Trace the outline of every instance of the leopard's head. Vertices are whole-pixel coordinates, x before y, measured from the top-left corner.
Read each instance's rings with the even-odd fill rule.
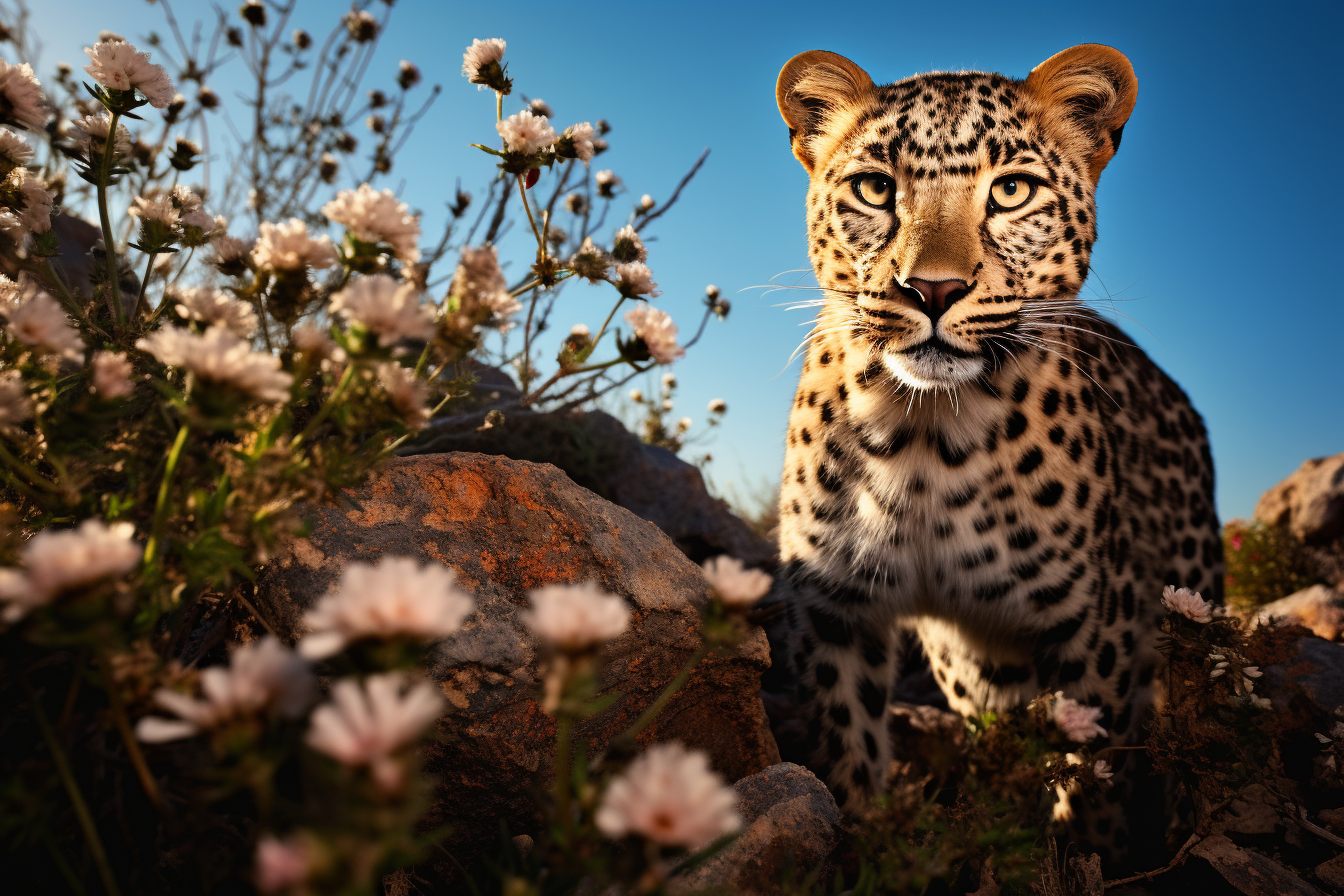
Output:
[[[1015,345],[1048,346],[1077,304],[1096,233],[1094,195],[1099,174],[1115,153],[1136,98],[1136,80],[1127,58],[1109,46],[1081,45],[1052,56],[1021,81],[985,73],[933,73],[878,87],[858,65],[834,53],[810,50],[788,61],[779,77],[776,96],[797,157],[810,174],[807,220],[812,264],[826,297],[817,329],[835,333],[880,359],[895,378],[915,389],[945,388],[978,378]]]

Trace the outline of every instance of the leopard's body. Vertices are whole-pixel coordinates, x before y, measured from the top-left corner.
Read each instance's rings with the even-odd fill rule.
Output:
[[[775,646],[803,708],[807,760],[850,808],[883,783],[890,760],[886,709],[902,632],[914,631],[952,708],[967,715],[1021,706],[1043,691],[1057,691],[1103,710],[1100,722],[1114,745],[1138,738],[1160,660],[1153,644],[1163,584],[1190,587],[1218,600],[1222,576],[1210,454],[1202,422],[1180,389],[1130,340],[1078,300],[1096,231],[1093,189],[1133,104],[1133,76],[1123,55],[1090,45],[1054,57],[1024,82],[982,73],[931,74],[880,87],[849,61],[829,53],[802,54],[780,74],[780,103],[798,155],[811,174],[807,219],[811,258],[823,294],[790,419],[780,506],[781,595],[787,603],[788,635]],[[1124,848],[1124,824],[1093,810],[1085,835]],[[1014,176],[1031,197],[1012,209],[1003,185]],[[1118,781],[1109,797],[1122,802],[1128,786]]]

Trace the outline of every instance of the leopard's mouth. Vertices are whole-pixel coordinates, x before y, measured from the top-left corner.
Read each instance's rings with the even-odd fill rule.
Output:
[[[883,352],[884,364],[897,379],[909,387],[921,390],[944,388],[967,382],[981,375],[986,368],[986,361],[980,353],[959,349],[945,342],[935,334],[922,342],[896,351]]]

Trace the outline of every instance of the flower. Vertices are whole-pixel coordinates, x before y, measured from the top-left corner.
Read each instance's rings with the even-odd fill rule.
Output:
[[[1113,777],[1113,772],[1109,763],[1104,760],[1096,760],[1093,767],[1093,774],[1099,780],[1107,780]]]
[[[504,78],[500,63],[506,49],[506,41],[499,38],[477,39],[464,51],[462,73],[472,83],[500,90],[501,79],[504,86],[501,92],[508,92],[508,81]]]
[[[663,374],[661,378],[662,384],[666,387],[673,389],[677,386],[677,379],[675,374],[669,371]]]
[[[340,364],[346,357],[344,350],[339,347],[332,338],[328,328],[311,321],[304,321],[294,328],[292,342],[296,350],[312,359],[323,361],[331,360]]]
[[[629,297],[644,295],[656,297],[661,294],[656,283],[652,278],[652,272],[642,261],[632,261],[627,263],[616,265],[615,270],[618,279],[616,285],[623,294]],[[644,249],[641,242],[638,249]]]
[[[728,605],[743,606],[754,603],[769,591],[773,580],[769,574],[757,569],[746,569],[741,561],[731,556],[724,555],[707,560],[703,566],[705,577],[721,601]]]
[[[482,307],[489,310],[493,319],[501,324],[501,330],[513,325],[506,320],[521,309],[521,303],[509,292],[506,279],[499,265],[496,246],[488,244],[476,247],[463,247],[449,290],[450,295],[457,296],[461,301],[463,309],[469,313],[474,309]]]
[[[612,257],[618,262],[643,262],[647,260],[647,251],[640,237],[633,227],[628,225],[618,230],[613,241]]]
[[[404,557],[387,557],[377,564],[353,563],[346,568],[336,586],[305,614],[304,621],[310,632],[299,641],[298,650],[305,657],[316,660],[332,656],[353,641],[363,638],[384,638],[405,636],[428,642],[446,637],[459,629],[463,620],[474,608],[474,598],[455,586],[456,571],[442,565],[428,564],[422,566],[413,559]]]
[[[84,67],[85,71],[107,88],[121,91],[138,89],[155,108],[164,108],[172,101],[176,91],[164,68],[150,62],[148,54],[137,51],[134,46],[123,40],[100,41],[93,47],[86,47],[84,51],[91,59],[91,64]]]
[[[174,203],[171,193],[157,193],[149,197],[137,196],[132,200],[132,204],[128,211],[131,215],[141,219],[142,225],[148,222],[154,222],[169,228],[175,228],[180,221],[180,213],[178,208]]]
[[[557,144],[557,154],[562,158],[576,158],[586,163],[590,161],[594,153],[594,127],[588,122],[582,122],[570,126],[566,128]]]
[[[1254,708],[1263,711],[1267,711],[1272,710],[1273,706],[1272,701],[1268,698],[1259,697],[1252,694],[1247,694],[1245,698],[1248,704]]]
[[[258,842],[255,855],[255,880],[258,890],[263,893],[274,893],[304,884],[312,874],[312,858],[308,843],[300,837],[290,837],[283,841],[269,834],[261,837]]]
[[[356,42],[365,43],[376,37],[378,30],[378,24],[376,18],[366,10],[350,11],[341,18],[350,35]]]
[[[685,432],[691,429],[693,425],[693,420],[689,417],[683,417],[678,421],[677,426],[678,432]]]
[[[423,730],[441,714],[445,700],[429,682],[418,682],[401,694],[404,677],[396,673],[368,676],[363,685],[351,678],[341,679],[332,688],[331,701],[313,711],[306,740],[309,746],[348,766],[368,766],[379,786],[390,793],[400,789],[405,768],[392,755],[415,742]]]
[[[1064,697],[1062,692],[1055,692],[1056,699],[1053,711],[1053,721],[1064,735],[1075,742],[1084,743],[1097,736],[1106,736],[1106,731],[1097,722],[1103,711],[1100,707],[1085,706],[1070,698]]]
[[[357,322],[379,336],[378,345],[385,347],[405,339],[425,341],[433,337],[436,331],[435,310],[421,301],[421,293],[414,283],[399,282],[384,273],[355,279],[332,298],[331,311],[340,313],[348,320]]]
[[[280,369],[280,359],[274,355],[252,351],[248,342],[236,336],[223,326],[215,323],[201,336],[181,327],[164,327],[136,343],[136,347],[153,355],[164,364],[193,372],[203,382],[232,388],[259,401],[271,403],[284,402],[289,398],[292,376]]]
[[[278,272],[297,272],[309,267],[316,269],[330,268],[337,263],[337,256],[329,237],[325,235],[315,238],[309,235],[306,224],[298,218],[291,218],[288,222],[277,224],[262,222],[259,227],[259,236],[252,250],[252,262],[260,269]]]
[[[44,131],[48,115],[48,106],[39,81],[28,63],[13,64],[0,60],[0,119],[28,130],[39,132]]]
[[[1168,584],[1163,590],[1162,603],[1169,610],[1182,615],[1196,622],[1207,623],[1211,621],[1214,610],[1213,605],[1203,600],[1200,594],[1185,588],[1177,588]]]
[[[549,118],[554,116],[553,110],[547,102],[540,98],[534,98],[528,102],[528,107],[533,113]]]
[[[175,297],[178,302],[175,309],[182,317],[211,325],[220,324],[237,336],[247,338],[255,332],[258,324],[257,315],[251,306],[222,290],[206,286],[182,290]]]
[[[708,409],[711,413],[718,414],[726,413],[727,408],[726,401],[721,398],[717,398],[710,401],[708,405]]]
[[[608,785],[595,816],[596,825],[607,836],[615,839],[635,834],[660,845],[697,849],[739,829],[742,821],[735,808],[736,795],[710,767],[707,754],[699,750],[690,751],[676,742],[656,745],[632,762],[626,770]]]
[[[651,210],[655,207],[656,203],[652,196],[649,194],[642,194],[639,205],[640,209],[647,212]]]
[[[100,351],[94,354],[91,364],[92,371],[91,390],[104,400],[113,400],[126,397],[133,393],[134,385],[130,378],[132,371],[132,366],[124,353],[116,353],[109,351]]]
[[[193,736],[203,731],[219,728],[228,722],[266,712],[290,719],[300,717],[312,702],[315,691],[315,682],[306,662],[272,635],[232,649],[227,665],[210,666],[200,673],[201,699],[194,699],[178,691],[162,688],[154,693],[155,702],[177,715],[177,720],[147,715],[136,726],[137,739],[150,743],[159,743]]]
[[[23,167],[15,167],[5,178],[3,188],[17,199],[16,205],[0,210],[0,228],[17,241],[26,240],[29,233],[44,233],[50,230],[50,218],[53,208],[53,199],[46,189],[46,185],[41,176]]]
[[[533,610],[524,614],[524,621],[539,638],[562,650],[583,651],[618,636],[626,630],[629,620],[629,610],[623,598],[605,593],[593,581],[575,585],[548,585],[529,592]]]
[[[359,240],[368,243],[389,245],[398,259],[406,263],[416,263],[420,257],[418,246],[421,231],[418,217],[408,214],[408,205],[398,200],[390,190],[377,191],[365,182],[355,190],[345,190],[338,193],[336,198],[322,207],[322,213],[329,219],[344,226]]]
[[[595,283],[605,281],[607,274],[607,270],[612,262],[605,252],[592,241],[591,237],[586,237],[583,243],[569,261],[568,265],[577,275]]]
[[[430,419],[432,411],[425,406],[427,391],[426,384],[411,371],[394,362],[385,362],[377,366],[376,371],[380,382],[394,408],[408,428],[415,430],[423,427]]]
[[[413,87],[421,81],[422,77],[420,70],[415,64],[407,60],[400,60],[397,78],[398,85],[405,91]]]
[[[0,588],[0,600],[9,604],[0,615],[7,624],[17,621],[33,608],[48,604],[61,592],[84,587],[106,578],[124,575],[140,564],[143,549],[134,541],[134,526],[126,521],[109,525],[97,519],[87,519],[76,529],[47,529],[33,536],[19,551],[24,570],[5,569],[4,584]]]
[[[606,170],[598,171],[595,175],[595,181],[598,187],[599,196],[606,198],[610,198],[614,195],[615,191],[621,184],[621,179],[610,170]]]
[[[209,240],[213,255],[207,262],[226,275],[237,276],[245,271],[253,248],[253,243],[222,233]]]
[[[72,134],[90,157],[96,154],[101,156],[107,149],[111,119],[110,113],[103,112],[91,115],[86,115],[71,124]],[[129,132],[123,123],[118,122],[113,147],[113,160],[126,156],[130,152],[131,144]]]
[[[0,315],[8,317],[21,305],[23,300],[19,284],[5,275],[0,274]]]
[[[536,115],[529,110],[524,110],[496,123],[496,127],[507,151],[529,156],[551,147],[556,142],[556,135],[545,116]]]
[[[8,129],[0,128],[0,161],[5,167],[0,170],[0,174],[8,173],[12,169],[25,166],[32,161],[34,154],[32,149],[23,138]]]
[[[638,388],[630,389],[629,396],[630,400],[636,403],[642,403],[644,397],[642,390]]]
[[[26,389],[21,374],[15,370],[0,371],[0,429],[30,419],[33,413],[32,401],[27,397]]]
[[[61,306],[52,296],[40,290],[35,292],[15,310],[9,313],[9,330],[15,338],[26,344],[70,360],[78,360],[83,354],[85,346],[77,330],[70,325],[70,320]]]
[[[678,329],[666,312],[652,307],[641,301],[637,306],[626,313],[625,318],[647,347],[650,355],[660,364],[670,364],[684,356],[685,350],[676,345]]]

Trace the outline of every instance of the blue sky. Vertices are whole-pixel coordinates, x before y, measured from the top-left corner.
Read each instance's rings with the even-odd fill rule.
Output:
[[[548,100],[559,124],[607,117],[612,123],[611,150],[598,161],[621,176],[633,193],[665,198],[703,147],[713,148],[709,162],[676,207],[649,229],[650,264],[665,293],[659,301],[688,331],[698,320],[704,285],[717,284],[735,307],[675,369],[681,383],[677,412],[703,421],[707,401],[722,396],[731,408],[713,443],[713,479],[742,493],[777,478],[797,366],[786,362],[805,332],[806,313],[777,307],[792,295],[749,289],[807,265],[803,209],[806,175],[791,155],[774,100],[775,75],[787,58],[806,49],[828,49],[849,56],[881,83],[926,70],[981,69],[1020,77],[1058,50],[1083,42],[1108,43],[1130,56],[1139,80],[1139,100],[1120,151],[1102,178],[1098,196],[1100,234],[1086,295],[1113,297],[1120,324],[1187,390],[1209,426],[1218,473],[1218,504],[1224,518],[1249,515],[1259,494],[1310,457],[1344,451],[1344,290],[1336,279],[1344,192],[1335,169],[1341,151],[1343,15],[1339,3],[843,3],[485,3],[400,0],[374,66],[389,82],[400,59],[410,59],[445,90],[398,162],[402,197],[425,212],[425,232],[433,233],[457,181],[477,192],[492,174],[489,160],[466,144],[494,140],[490,97],[466,84],[459,74],[461,49],[475,37],[505,37],[515,90]],[[39,74],[45,78],[57,61],[85,62],[80,49],[106,27],[137,41],[162,22],[157,7],[130,1],[63,0],[34,6],[33,26],[45,44]],[[605,295],[569,292],[557,324],[599,321]],[[298,23],[322,34],[344,4],[310,0]],[[209,3],[180,0],[173,7],[184,22],[212,15]]]

